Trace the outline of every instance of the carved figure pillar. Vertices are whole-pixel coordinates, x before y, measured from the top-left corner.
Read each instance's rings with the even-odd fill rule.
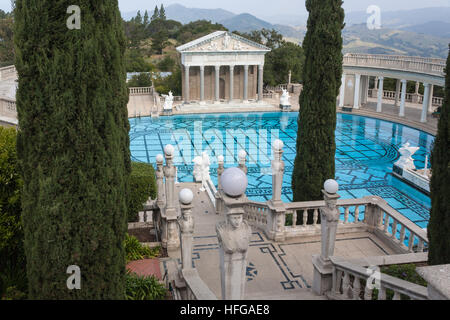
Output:
[[[163,216],[166,220],[166,226],[167,230],[165,239],[162,239],[162,245],[169,250],[175,249],[179,248],[180,241],[179,236],[177,220],[177,215],[175,199],[175,179],[176,169],[173,163],[174,151],[174,147],[171,145],[167,145],[164,149],[166,160],[166,165],[163,169],[165,178],[165,187],[166,205],[164,209],[164,216]]]
[[[313,292],[319,295],[322,295],[326,292],[331,290],[332,286],[332,264],[329,257],[334,255],[334,251],[337,227],[339,220],[340,213],[337,207],[337,200],[341,197],[337,194],[338,188],[338,183],[334,180],[327,180],[324,185],[324,190],[321,192],[324,194],[325,206],[324,208],[320,208],[321,220],[321,254],[313,256],[314,275],[313,286]]]
[[[246,273],[247,263],[247,256],[249,244],[252,232],[248,223],[243,219],[244,213],[244,204],[248,201],[245,195],[245,190],[248,184],[247,176],[239,168],[228,168],[222,175],[223,191],[224,203],[225,207],[226,221],[216,224],[216,230],[219,242],[220,266],[221,276],[222,300],[242,300],[245,296]]]
[[[246,165],[246,161],[247,153],[245,150],[240,150],[238,154],[239,161],[239,165],[238,167],[246,174],[248,173],[248,169]]]
[[[221,176],[224,171],[224,159],[223,155],[219,155],[217,159],[218,159],[217,179],[218,179],[217,187],[217,191],[215,195],[216,205],[216,214],[220,214],[223,210],[223,202],[221,196],[221,191],[222,189],[220,179],[221,181]]]
[[[157,204],[160,209],[163,208],[165,202],[164,201],[164,178],[163,165],[164,159],[163,155],[159,154],[156,156],[157,168],[157,169],[155,173],[156,177],[157,189]]]
[[[193,192],[189,189],[184,189],[180,191],[179,196],[181,208],[181,217],[179,217],[178,222],[180,230],[181,238],[181,251],[182,269],[193,269],[192,260],[193,241],[194,225],[194,220],[192,214],[192,208]]]

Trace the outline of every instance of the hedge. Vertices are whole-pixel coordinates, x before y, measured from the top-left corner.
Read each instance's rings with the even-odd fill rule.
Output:
[[[132,170],[130,178],[130,190],[128,212],[128,222],[134,222],[138,221],[138,212],[143,209],[143,205],[148,199],[150,197],[155,200],[157,192],[156,182],[155,171],[152,165],[144,163],[132,162],[131,166]]]

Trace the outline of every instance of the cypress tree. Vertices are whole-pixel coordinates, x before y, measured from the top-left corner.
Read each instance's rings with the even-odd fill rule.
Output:
[[[445,84],[445,95],[438,124],[438,130],[431,156],[432,174],[430,183],[431,199],[431,208],[429,224],[427,229],[429,244],[429,251],[428,256],[430,265],[446,264],[450,264],[450,238],[448,234],[450,229],[450,127],[450,44],[449,46],[449,54],[445,71],[446,75]]]
[[[70,0],[17,0],[15,12],[15,36],[16,67],[19,75],[17,97],[18,118],[20,125],[17,142],[17,149],[24,186],[22,196],[22,218],[25,238],[24,242],[29,283],[29,299],[123,299],[125,295],[125,255],[123,244],[126,231],[127,192],[131,167],[130,163],[127,110],[128,96],[124,63],[125,41],[117,0],[78,0],[77,4],[81,10],[81,29],[67,29],[67,8],[74,3]],[[79,266],[81,273],[81,289],[69,290],[66,284],[71,275],[66,272],[70,265]]]
[[[342,65],[343,58],[342,51],[343,42],[341,33],[344,26],[344,11],[342,7],[342,0],[306,0],[306,7],[309,12],[309,16],[307,24],[307,32],[303,44],[305,55],[305,62],[303,68],[303,76],[304,86],[300,98],[300,112],[298,121],[297,150],[292,179],[292,185],[294,201],[305,201],[318,200],[324,198],[321,192],[325,180],[335,178],[335,157],[336,99],[341,85]],[[309,216],[308,223],[312,222],[313,217]]]

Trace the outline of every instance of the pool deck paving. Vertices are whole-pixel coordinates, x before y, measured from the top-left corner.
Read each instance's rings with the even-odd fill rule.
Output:
[[[313,278],[312,256],[320,253],[321,247],[320,236],[299,238],[281,242],[274,242],[268,239],[263,231],[252,227],[252,236],[248,252],[247,282],[245,300],[270,300],[274,299],[291,300],[310,300],[325,299],[324,297],[315,295],[311,290]],[[199,190],[200,185],[195,183],[181,183],[176,185],[177,192],[183,188],[189,188],[194,192],[193,215],[195,223],[194,236],[193,263],[201,278],[220,300],[221,294],[219,256],[219,245],[215,229],[216,223],[225,220],[224,214],[215,214],[215,209],[206,193]],[[345,258],[362,258],[372,256],[386,256],[394,253],[370,233],[366,232],[337,235],[335,255]],[[181,265],[180,250],[169,252],[169,259],[161,259],[161,269],[163,274],[175,272],[173,263]]]

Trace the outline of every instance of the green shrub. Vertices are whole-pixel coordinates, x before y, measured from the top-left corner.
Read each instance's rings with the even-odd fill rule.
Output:
[[[25,268],[26,264],[23,243],[23,229],[21,221],[21,189],[23,184],[19,172],[16,150],[16,143],[17,133],[14,128],[8,128],[0,127],[0,297],[5,293],[6,288],[15,286],[22,291],[26,291],[27,284]]]
[[[138,220],[138,212],[143,209],[143,204],[147,201],[149,197],[155,200],[157,191],[156,186],[156,181],[155,172],[153,166],[149,164],[143,163],[132,162],[131,166],[132,170],[130,178],[130,190],[128,212],[128,222],[134,222]]]
[[[1,300],[24,300],[27,298],[27,294],[16,288],[18,287],[14,286],[12,287],[8,287],[5,292],[5,293],[1,298]]]
[[[126,279],[126,300],[164,300],[167,296],[167,290],[164,285],[160,283],[156,277],[152,276],[146,277],[135,274],[136,273],[127,272]]]
[[[159,256],[161,249],[161,247],[150,248],[141,244],[136,237],[126,234],[126,237],[124,243],[126,253],[126,257],[127,263],[131,261],[144,259],[148,259],[153,258]]]

